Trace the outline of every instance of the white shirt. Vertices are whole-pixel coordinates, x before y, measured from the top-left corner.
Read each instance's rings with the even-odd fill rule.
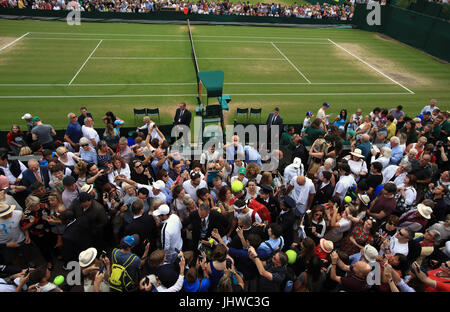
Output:
[[[197,187],[194,187],[191,182],[191,180],[186,180],[188,181],[183,182],[183,187],[186,193],[190,195],[194,200],[196,203],[198,200],[198,198],[196,193],[198,189],[205,188],[207,188],[207,182],[203,180],[201,180],[201,181]]]
[[[178,292],[182,289],[184,281],[184,276],[182,276],[180,275],[177,280],[175,284],[169,288],[167,288],[161,284],[156,288],[158,292]]]
[[[179,217],[175,214],[171,214],[168,219],[162,222],[163,223],[161,231],[161,241],[164,251],[168,254],[176,253],[175,249],[182,250],[183,242],[181,235],[182,226],[183,227]]]
[[[343,201],[346,194],[349,188],[356,184],[356,182],[352,175],[347,175],[349,176],[341,176],[339,180],[336,184],[333,194],[334,197],[336,194],[340,194],[339,199],[340,197],[341,202]]]
[[[92,143],[91,139],[94,139],[97,145],[100,139],[99,136],[97,132],[94,128],[83,125],[82,128],[82,132],[83,136],[89,139],[89,145],[92,147],[94,147]]]
[[[388,165],[390,161],[390,158],[384,157],[386,156],[381,156],[376,159],[375,160],[375,156],[372,156],[371,159],[371,163],[378,162],[381,164],[382,164],[382,170],[386,168]]]
[[[293,177],[300,176],[304,175],[304,167],[302,163],[298,169],[294,168],[293,164],[291,164],[287,166],[284,171],[284,179],[285,183],[289,183]]]
[[[201,154],[200,163],[203,164],[207,164],[211,163],[216,162],[219,160],[220,154],[217,150],[212,153],[208,150]]]
[[[108,174],[108,178],[109,182],[116,186],[116,187],[121,188],[116,183],[114,180],[114,177],[118,175],[124,175],[129,179],[131,178],[131,174],[130,169],[128,164],[125,164],[125,168],[121,168],[120,173],[116,170],[114,170],[110,173]]]
[[[9,164],[8,162],[6,167],[4,167],[0,166],[1,170],[2,168],[6,177],[7,177],[10,184],[14,184],[17,178],[19,179],[22,179],[22,173],[28,168],[20,161],[18,161],[20,166],[21,174],[16,178],[12,173],[11,173]]]
[[[157,198],[161,199],[165,204],[166,202],[166,195],[165,195],[162,190],[158,195],[156,195],[153,193],[153,187],[149,185],[146,185],[138,184],[138,189],[142,188],[146,188],[149,192],[149,197],[153,198]]]
[[[74,160],[73,159],[74,154],[71,152],[67,152],[67,154],[68,160],[66,162],[61,159],[61,157],[58,157],[58,160],[67,167],[68,166],[74,166],[75,164]]]
[[[296,203],[296,212],[302,214],[304,214],[306,210],[310,194],[314,194],[316,193],[314,184],[313,184],[312,180],[306,177],[305,176],[305,180],[306,180],[304,185],[299,185],[297,182],[297,177],[293,177],[289,183],[289,185],[295,186],[290,195],[295,201]]]
[[[365,172],[367,173],[368,171],[366,163],[364,160],[354,161],[353,159],[345,157],[348,161],[348,165],[349,165],[352,172],[356,178],[355,180],[359,180],[359,173],[361,172]]]
[[[248,180],[245,176],[243,180],[244,181],[240,181],[242,182],[244,187],[246,187],[248,182]],[[233,176],[230,181],[232,183],[234,182],[232,181],[238,180],[238,176],[236,175],[237,176]]]
[[[390,240],[390,251],[392,255],[399,253],[404,255],[407,256],[409,251],[408,243],[403,244],[399,242],[397,238],[394,235]]]
[[[383,184],[385,184],[394,176],[396,171],[398,167],[397,165],[391,165],[387,167],[382,171],[383,179],[382,185]],[[398,188],[404,186],[404,180],[407,174],[407,172],[403,172],[403,173],[397,176],[393,182],[397,185]]]
[[[412,205],[416,199],[417,193],[417,192],[412,186],[405,188],[405,197],[406,195],[405,204],[408,205]]]
[[[233,161],[234,159],[234,154],[235,148],[233,144],[232,144],[226,148],[226,160],[229,161]],[[245,158],[244,149],[242,145],[238,143],[237,148],[238,158],[244,159]]]

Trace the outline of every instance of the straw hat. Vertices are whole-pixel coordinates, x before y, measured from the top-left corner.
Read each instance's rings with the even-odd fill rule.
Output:
[[[431,217],[432,212],[433,212],[431,207],[427,206],[423,204],[419,204],[417,207],[418,212],[426,219],[430,219]]]
[[[95,260],[97,255],[97,251],[96,248],[91,247],[86,250],[82,251],[79,255],[79,261],[80,267],[87,267]]]
[[[5,216],[9,214],[14,210],[16,206],[14,205],[8,205],[8,204],[4,202],[0,202],[0,217],[1,217]]]
[[[323,238],[320,241],[320,247],[323,251],[327,253],[331,253],[333,251],[334,247],[334,245],[332,241],[327,240]]]
[[[355,152],[350,152],[351,155],[361,158],[364,158],[364,154],[363,156],[362,153],[361,149],[356,148],[354,151]]]

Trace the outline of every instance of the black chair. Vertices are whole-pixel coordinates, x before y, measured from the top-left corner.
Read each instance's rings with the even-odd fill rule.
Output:
[[[248,118],[249,110],[248,108],[237,108],[236,111],[236,122],[238,122],[239,116],[241,116],[245,118],[244,123],[246,123],[248,122]]]
[[[141,109],[137,109],[135,108],[133,109],[134,113],[134,116],[135,126],[137,126],[137,118],[135,117],[140,116],[146,116],[147,112],[145,108]]]
[[[261,115],[262,109],[260,108],[251,108],[250,111],[250,120],[252,116],[259,116],[259,122],[261,125]]]
[[[159,108],[153,108],[155,109],[147,108],[146,112],[148,116],[158,116],[158,123],[156,124],[160,125],[160,119]]]

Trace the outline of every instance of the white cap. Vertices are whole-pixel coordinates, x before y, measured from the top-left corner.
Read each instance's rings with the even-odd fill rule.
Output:
[[[297,169],[301,166],[302,160],[301,162],[301,158],[297,157],[295,159],[294,157],[293,166],[293,167]]]
[[[170,213],[170,209],[168,205],[164,204],[160,206],[159,207],[157,210],[153,211],[153,216],[166,215],[168,215]]]
[[[32,119],[32,115],[28,113],[25,114],[20,118],[24,120],[25,119]]]
[[[163,191],[165,187],[165,183],[161,180],[159,180],[153,183],[153,188],[155,188],[162,191],[162,189]]]

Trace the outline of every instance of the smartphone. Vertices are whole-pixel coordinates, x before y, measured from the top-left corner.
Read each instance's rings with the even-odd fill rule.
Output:
[[[106,268],[105,264],[104,263],[103,261],[99,269],[99,273],[104,273],[104,272]]]
[[[25,276],[29,274],[30,272],[30,268],[29,267],[26,269]]]
[[[144,283],[147,285],[151,282],[150,281],[148,277],[146,275]]]
[[[143,242],[143,245],[144,247],[148,244],[149,240],[147,239],[146,238]]]
[[[232,267],[232,261],[231,260],[227,258],[226,261],[226,267],[227,269],[231,269]]]
[[[106,251],[102,250],[101,257],[101,258],[105,258],[107,255]]]

